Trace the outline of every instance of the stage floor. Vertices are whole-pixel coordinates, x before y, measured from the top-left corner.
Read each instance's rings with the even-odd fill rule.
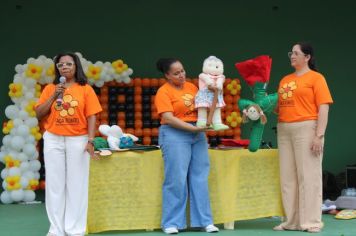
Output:
[[[49,225],[46,215],[45,205],[43,204],[27,205],[4,205],[0,204],[0,236],[45,236],[47,232]],[[273,231],[271,228],[279,223],[279,218],[262,218],[262,219],[239,221],[235,222],[235,230],[223,230],[222,225],[218,225],[221,230],[218,235],[233,236],[253,236],[257,235],[262,236],[270,236],[274,235],[283,236],[290,236],[309,235],[308,233],[300,232],[287,232],[289,231],[277,232]],[[356,219],[350,220],[338,220],[330,215],[323,215],[323,220],[325,224],[324,232],[316,235],[321,236],[356,236]],[[160,236],[164,235],[159,229],[152,232],[138,231],[114,231],[98,233],[88,235],[103,235],[107,236],[120,235],[143,236]],[[192,236],[207,235],[205,232],[187,231],[185,232],[179,233],[185,236]]]

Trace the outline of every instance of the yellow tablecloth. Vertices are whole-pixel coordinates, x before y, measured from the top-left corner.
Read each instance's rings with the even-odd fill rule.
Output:
[[[163,178],[163,163],[161,150],[145,152],[124,152],[116,153],[106,159],[98,161],[91,161],[90,173],[88,221],[88,232],[92,233],[111,230],[149,229],[160,228],[161,212],[161,189]],[[279,176],[279,166],[277,150],[262,150],[252,153],[247,150],[209,150],[211,165],[209,180],[209,188],[214,224],[246,219],[251,219],[270,216],[282,216],[283,212],[280,193]]]

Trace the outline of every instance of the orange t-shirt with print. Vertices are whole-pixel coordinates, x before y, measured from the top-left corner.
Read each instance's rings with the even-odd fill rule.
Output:
[[[323,75],[315,71],[312,70],[300,76],[293,73],[286,76],[280,81],[278,92],[279,97],[278,100],[278,118],[279,122],[296,122],[310,120],[316,120],[318,117],[318,109],[321,104],[329,104],[333,103],[331,95],[325,79]]]
[[[197,119],[197,112],[194,106],[195,97],[199,89],[194,84],[187,82],[185,82],[182,89],[177,89],[168,83],[166,83],[159,88],[156,95],[155,100],[155,104],[159,115],[165,112],[172,112],[174,116],[186,122],[195,122]],[[161,119],[161,124],[165,124],[165,120]]]
[[[76,83],[66,89],[63,95],[63,104],[58,107],[55,101],[51,106],[49,114],[44,119],[44,129],[54,134],[68,136],[73,136],[84,135],[88,133],[87,126],[87,116],[93,115],[102,111],[102,109],[98,99],[93,89],[90,85],[86,85],[82,86]],[[49,84],[44,89],[36,105],[36,107],[42,104],[51,97],[55,90],[55,84]]]

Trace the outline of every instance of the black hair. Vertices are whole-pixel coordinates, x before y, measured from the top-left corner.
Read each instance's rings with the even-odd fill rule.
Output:
[[[156,62],[156,66],[158,70],[164,74],[165,74],[169,71],[172,64],[179,61],[178,59],[172,58],[161,58]]]
[[[66,52],[64,53],[59,53],[59,54],[55,56],[54,60],[55,70],[55,78],[53,82],[54,84],[58,84],[60,82],[59,80],[60,76],[61,76],[57,67],[56,66],[56,65],[59,61],[61,57],[65,56],[69,56],[72,57],[76,67],[75,78],[75,82],[83,86],[87,84],[88,82],[88,80],[84,72],[79,57],[74,53],[70,52]]]
[[[308,65],[311,70],[318,71],[316,65],[315,59],[314,52],[313,48],[311,44],[306,42],[298,42],[297,45],[299,45],[302,52],[305,54],[310,56],[310,58],[308,62]]]

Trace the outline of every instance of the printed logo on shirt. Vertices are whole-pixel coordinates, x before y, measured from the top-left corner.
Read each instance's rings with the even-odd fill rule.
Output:
[[[295,81],[291,81],[291,82],[283,84],[279,90],[279,93],[282,99],[285,100],[289,98],[292,98],[293,96],[294,90],[297,89],[297,86]]]
[[[66,95],[64,96],[63,97],[63,102],[60,106],[56,105],[55,104],[55,109],[60,112],[59,113],[60,117],[58,117],[56,121],[58,125],[59,124],[77,124],[79,123],[79,119],[74,117],[70,117],[73,116],[75,114],[75,110],[78,105],[78,101],[74,100],[72,96],[70,95]]]
[[[190,94],[187,93],[182,96],[182,97],[184,104],[188,109],[189,110],[184,113],[184,116],[189,116],[193,114],[194,108],[194,104],[193,102],[194,96]]]

